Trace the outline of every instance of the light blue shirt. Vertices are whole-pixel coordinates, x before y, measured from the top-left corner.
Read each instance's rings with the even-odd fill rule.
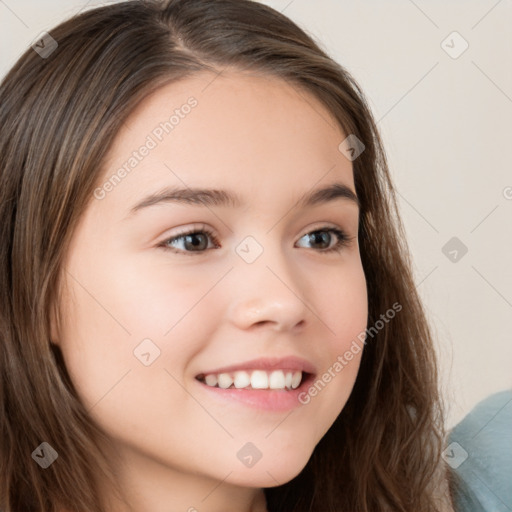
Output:
[[[454,470],[456,474],[461,480],[461,485],[455,495],[455,512],[512,512],[512,389],[493,394],[482,401],[450,432],[447,448],[443,451],[443,457]]]

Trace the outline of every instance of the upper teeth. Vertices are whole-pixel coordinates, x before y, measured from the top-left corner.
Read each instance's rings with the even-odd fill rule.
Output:
[[[233,373],[207,374],[204,378],[205,383],[209,386],[213,387],[217,386],[221,388],[226,389],[232,386],[239,389],[250,387],[254,389],[294,389],[298,388],[302,380],[302,371],[296,371],[276,370],[269,372],[262,370],[254,370],[252,371],[237,371]]]

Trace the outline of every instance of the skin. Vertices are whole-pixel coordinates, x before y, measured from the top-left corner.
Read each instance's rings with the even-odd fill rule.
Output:
[[[111,503],[111,512],[175,510],[209,512],[231,510],[259,512],[266,510],[262,488],[283,484],[295,477],[306,464],[313,450],[343,408],[355,383],[361,351],[306,405],[300,405],[291,412],[263,411],[241,404],[217,400],[195,378],[200,372],[256,358],[295,355],[314,363],[319,378],[366,328],[367,310],[366,284],[357,241],[359,207],[344,198],[307,208],[293,208],[301,195],[334,182],[343,183],[355,193],[352,164],[337,148],[346,136],[319,101],[275,78],[226,70],[221,76],[203,74],[163,87],[140,104],[118,135],[107,160],[100,187],[171,113],[193,95],[199,103],[131,172],[102,199],[92,199],[75,232],[65,264],[63,298],[60,307],[61,322],[52,326],[52,341],[60,346],[69,374],[92,417],[111,437],[109,449],[120,460],[116,468],[130,508],[112,497],[108,488],[103,490]],[[240,208],[161,203],[129,214],[135,203],[166,186],[224,188],[239,194],[245,203]],[[208,238],[208,249],[197,252],[181,237],[171,247],[182,253],[164,249],[161,243],[185,230],[204,226],[213,231],[220,247]],[[327,226],[342,229],[352,240],[338,252],[326,253],[324,247],[336,245],[336,234],[327,235],[325,244],[305,236]],[[234,251],[246,236],[254,237],[264,252],[250,265]],[[132,352],[146,338],[160,349],[160,356],[147,367]],[[241,463],[236,453],[249,441],[263,454],[260,460],[250,468]]]

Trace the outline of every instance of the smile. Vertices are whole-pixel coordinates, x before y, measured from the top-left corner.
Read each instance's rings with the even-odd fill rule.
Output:
[[[201,375],[197,377],[198,380],[210,387],[215,387],[225,389],[254,389],[263,390],[267,389],[278,390],[288,390],[297,389],[300,385],[303,379],[303,371],[293,371],[282,369],[268,371],[261,370],[245,371],[238,371],[230,373],[224,373]]]

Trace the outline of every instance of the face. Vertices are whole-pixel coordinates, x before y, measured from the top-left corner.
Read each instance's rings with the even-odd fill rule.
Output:
[[[94,195],[75,232],[65,265],[65,287],[60,310],[62,324],[53,330],[53,342],[59,345],[72,381],[93,418],[108,433],[117,452],[142,475],[158,471],[228,482],[241,487],[269,487],[284,483],[298,474],[346,403],[357,375],[362,350],[354,351],[354,340],[366,328],[367,308],[366,284],[357,241],[359,209],[349,192],[355,193],[352,164],[337,148],[346,137],[325,108],[314,97],[274,78],[228,72],[216,77],[205,74],[160,88],[137,108],[118,135]],[[317,190],[336,185],[336,192],[311,199]],[[217,194],[195,193],[196,189],[215,190]]]

